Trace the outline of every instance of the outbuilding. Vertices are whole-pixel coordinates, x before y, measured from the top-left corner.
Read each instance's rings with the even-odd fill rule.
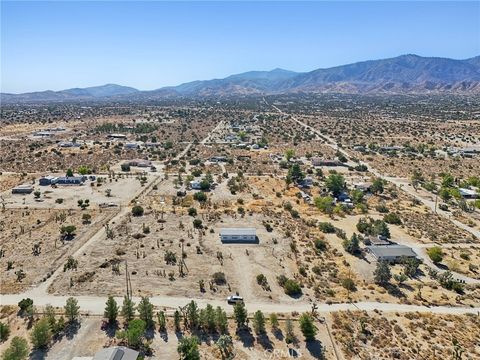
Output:
[[[258,243],[258,239],[256,235],[256,228],[220,228],[220,238],[222,243]]]
[[[28,194],[32,193],[34,189],[33,186],[32,186],[28,184],[23,184],[25,185],[19,185],[13,188],[12,190],[12,194]]]

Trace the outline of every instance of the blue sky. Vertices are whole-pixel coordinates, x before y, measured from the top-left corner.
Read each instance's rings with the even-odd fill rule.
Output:
[[[199,79],[218,78],[250,70],[268,70],[278,67],[296,71],[305,71],[365,60],[391,57],[407,53],[461,59],[480,55],[480,2],[411,1],[355,2],[213,2],[70,1],[35,2],[1,0],[1,92],[23,92],[50,89],[54,90],[114,83],[145,89],[152,89]]]

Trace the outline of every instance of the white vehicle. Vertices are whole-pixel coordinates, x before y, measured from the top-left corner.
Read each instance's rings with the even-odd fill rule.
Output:
[[[243,298],[239,296],[235,295],[232,295],[227,298],[227,303],[230,304],[234,304],[241,303],[243,302]]]

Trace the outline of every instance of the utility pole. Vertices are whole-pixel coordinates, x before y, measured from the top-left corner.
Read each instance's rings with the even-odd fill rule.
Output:
[[[131,283],[129,286],[129,278],[128,267],[127,260],[125,260],[125,264],[126,278],[126,290],[127,294],[126,295],[128,299],[131,299],[131,292],[129,288],[131,288]]]

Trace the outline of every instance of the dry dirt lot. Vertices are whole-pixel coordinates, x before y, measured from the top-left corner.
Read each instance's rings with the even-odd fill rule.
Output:
[[[84,210],[53,210],[9,209],[1,212],[0,230],[0,248],[5,252],[0,259],[0,267],[2,272],[1,281],[1,293],[7,293],[18,292],[26,289],[30,286],[45,280],[53,271],[64,264],[68,256],[76,250],[103,226],[105,222],[115,214],[118,210]],[[70,240],[60,241],[60,228],[65,225],[74,225],[76,229],[74,238]],[[84,224],[81,217],[86,213],[91,214],[91,224]],[[19,282],[15,273],[22,269],[26,277]],[[35,243],[41,247],[38,255],[33,255],[33,250]]]
[[[478,315],[473,314],[460,316],[448,315],[435,315],[414,313],[398,314],[391,314],[356,312],[340,312],[331,314],[333,336],[342,349],[346,359],[398,359],[402,360],[419,359],[433,360],[442,359],[454,359],[453,354],[455,347],[452,340],[458,341],[458,350],[462,350],[462,359],[471,360],[480,358],[480,346],[478,342],[478,331],[480,324]]]
[[[91,208],[97,208],[99,204],[111,203],[117,206],[122,206],[126,205],[151,182],[155,180],[157,176],[147,175],[137,175],[133,173],[122,174],[121,173],[111,176],[97,176],[95,181],[87,180],[83,185],[59,185],[55,188],[51,186],[42,186],[38,185],[38,178],[34,187],[34,192],[30,194],[12,194],[10,190],[5,191],[2,195],[6,208],[21,208],[26,207],[40,209],[73,209],[78,208],[78,201],[89,199]],[[41,192],[40,198],[36,199],[33,193],[37,190]],[[63,176],[63,174],[54,174],[54,176]],[[141,180],[144,176],[144,185]],[[110,190],[110,196],[106,195]]]
[[[206,292],[202,295],[209,298],[224,297],[232,293],[238,292],[247,299],[283,299],[287,297],[276,283],[275,279],[278,274],[292,275],[292,261],[288,253],[289,243],[283,234],[277,231],[267,232],[262,224],[265,218],[260,215],[247,215],[243,218],[218,214],[218,219],[210,220],[203,214],[198,216],[208,227],[200,234],[198,230],[193,229],[191,216],[168,213],[164,217],[164,222],[159,222],[161,214],[153,212],[140,217],[129,217],[113,229],[115,235],[114,239],[106,239],[91,246],[83,257],[79,257],[79,269],[73,276],[74,285],[71,289],[68,286],[72,273],[61,274],[49,291],[56,293],[89,294],[93,291],[99,295],[123,295],[125,288],[125,260],[127,260],[134,292],[139,295],[161,295],[195,297],[202,296],[199,286],[199,281],[204,280]],[[257,234],[260,240],[259,244],[243,245],[227,245],[221,244],[218,233],[221,227],[238,227],[248,226],[257,228]],[[255,276],[261,273],[265,274],[271,285],[273,291],[267,293],[256,283]],[[222,285],[212,283],[212,275],[216,272],[224,272],[227,284]],[[181,242],[184,241],[184,250],[185,276],[180,276]],[[166,264],[165,255],[168,250],[176,254],[176,264]],[[118,272],[112,270],[116,265],[112,264],[118,264]],[[148,233],[144,234],[147,227]]]

